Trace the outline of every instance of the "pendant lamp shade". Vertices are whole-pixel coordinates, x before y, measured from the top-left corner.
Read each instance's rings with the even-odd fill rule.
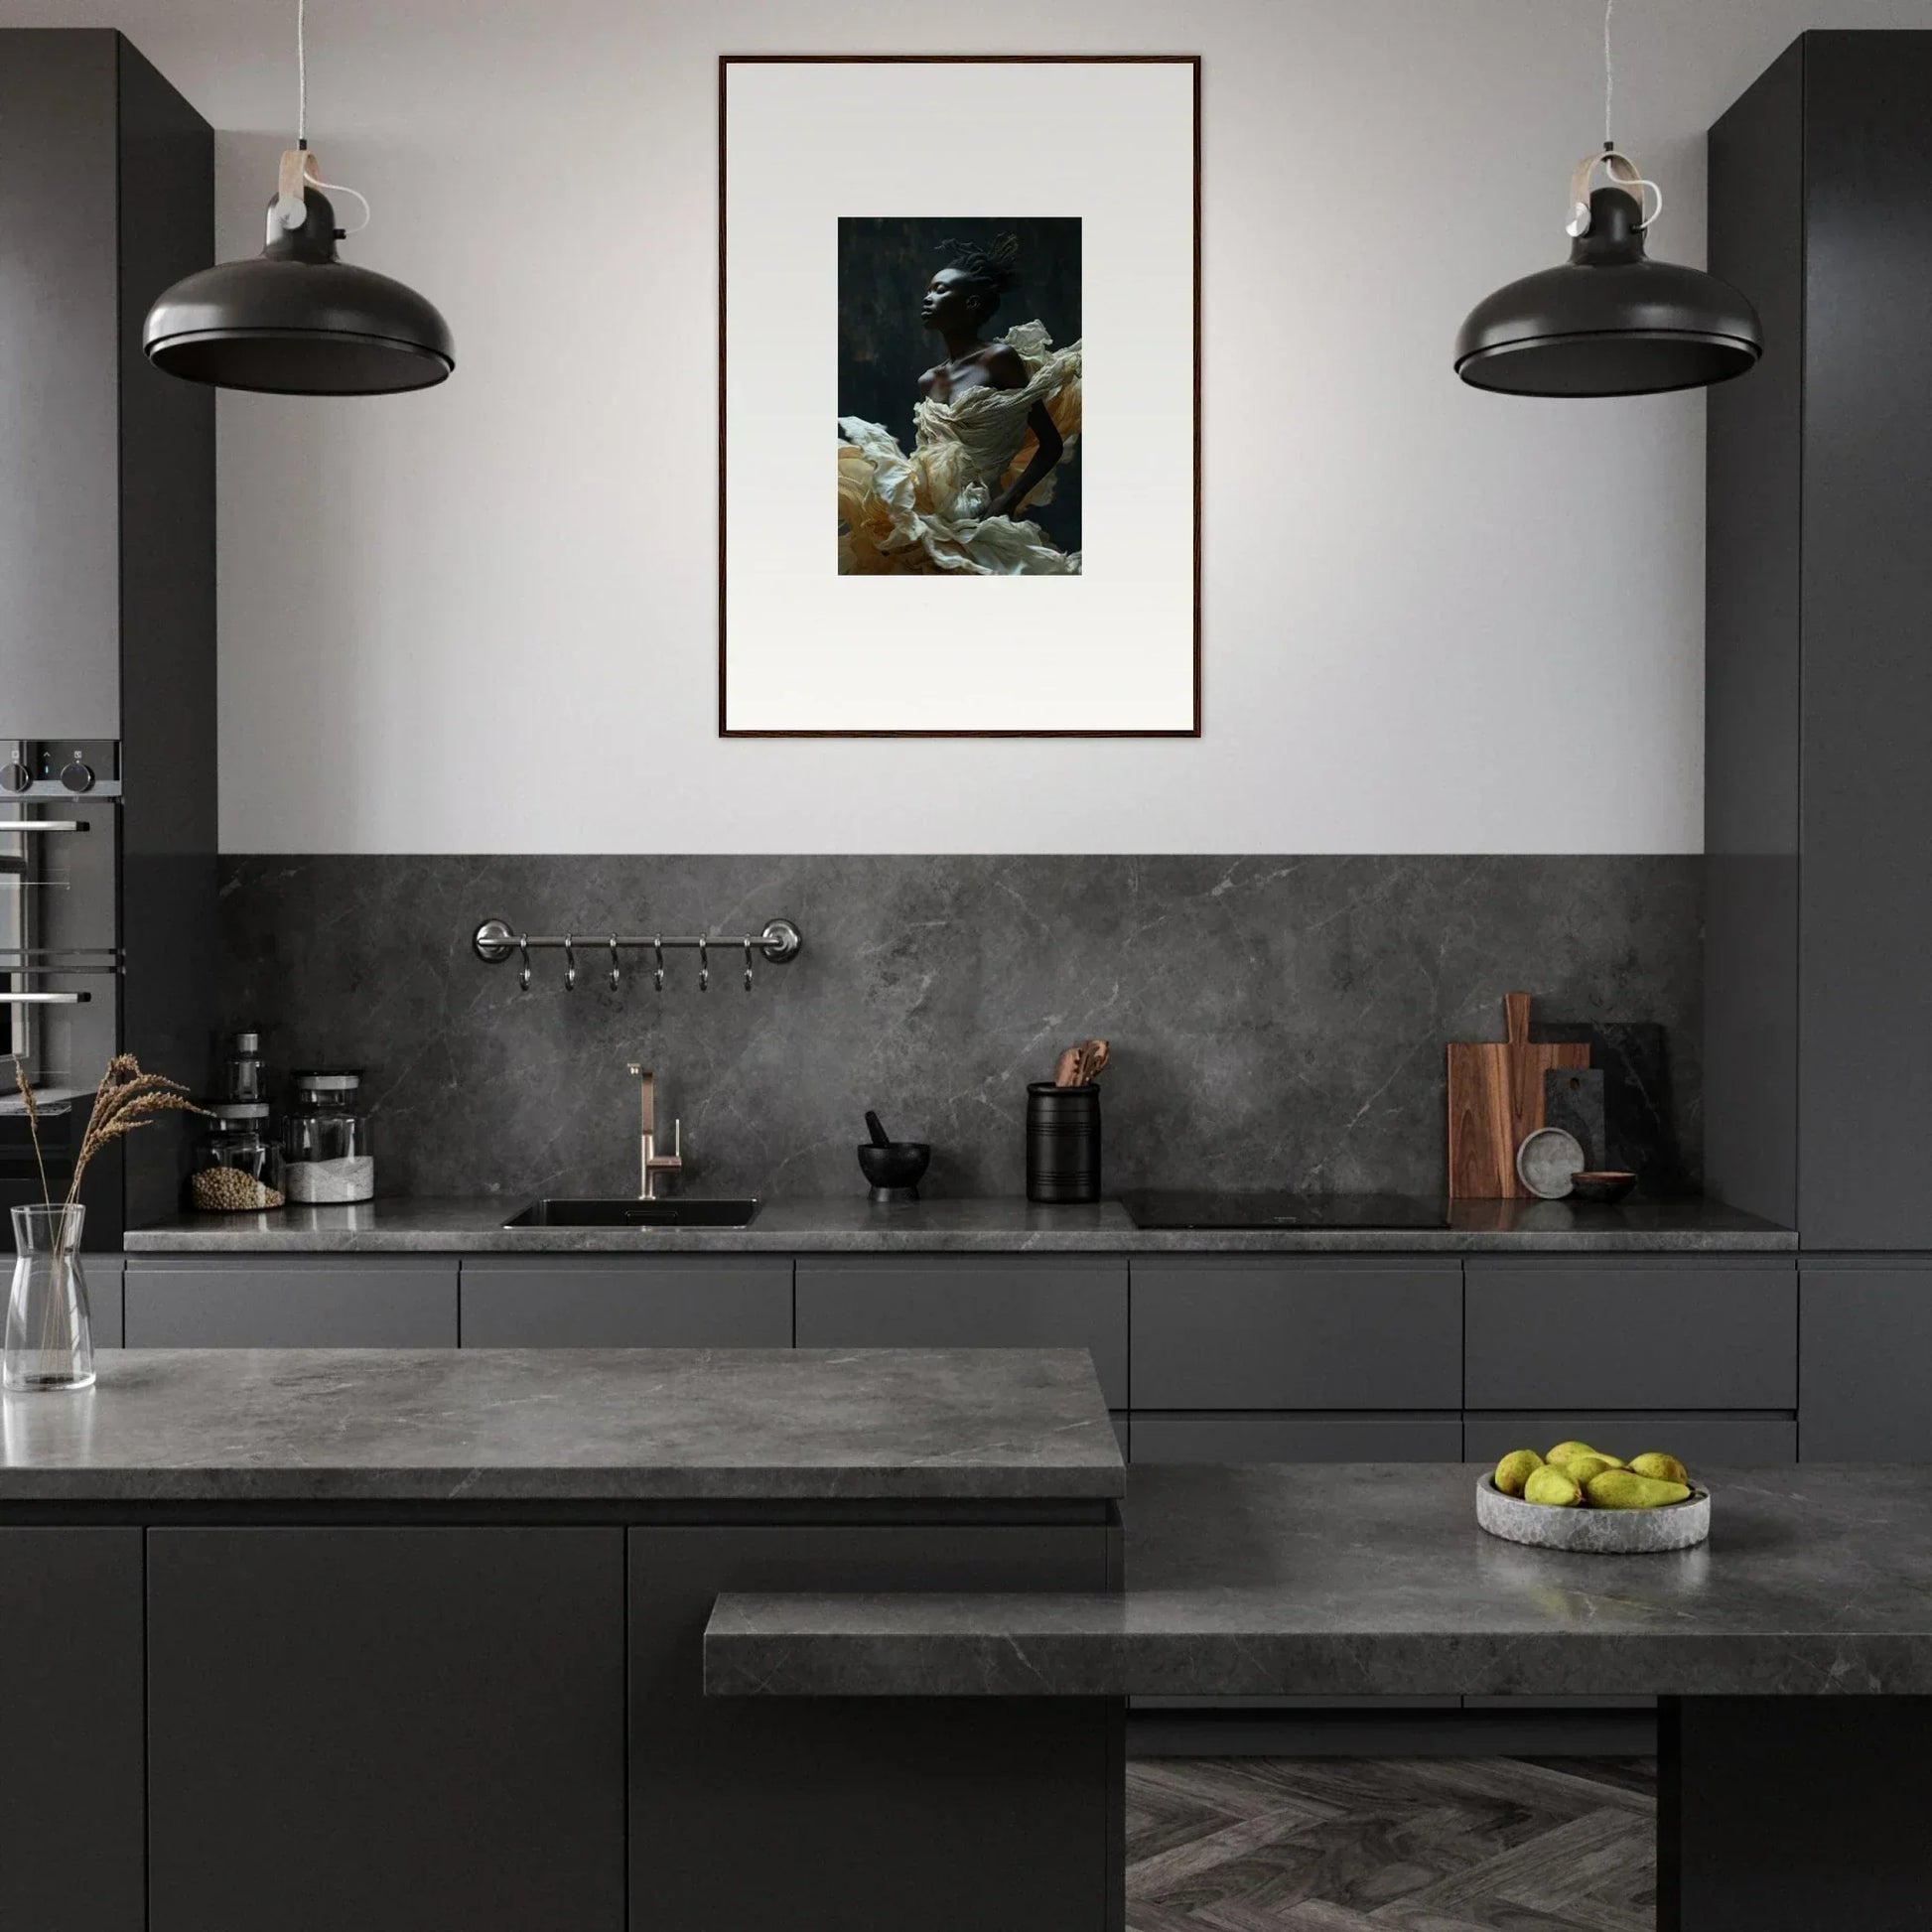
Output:
[[[312,179],[301,183],[302,225],[286,229],[271,207],[268,241],[255,259],[223,263],[189,276],[162,293],[147,315],[144,349],[157,368],[186,379],[231,389],[313,395],[377,394],[423,388],[443,381],[454,369],[453,341],[446,321],[430,302],[396,279],[339,260],[335,209]]]
[[[1463,323],[1455,344],[1454,366],[1463,382],[1496,392],[1557,397],[1626,396],[1710,385],[1749,371],[1762,352],[1758,316],[1747,299],[1722,279],[1698,270],[1647,258],[1639,202],[1619,186],[1604,186],[1589,194],[1587,228],[1574,239],[1569,262],[1511,283],[1480,302]]]

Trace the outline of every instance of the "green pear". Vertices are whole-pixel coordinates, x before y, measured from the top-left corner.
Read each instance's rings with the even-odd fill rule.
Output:
[[[1555,1464],[1581,1485],[1586,1486],[1596,1475],[1622,1466],[1616,1459],[1597,1452],[1572,1454]]]
[[[1577,1507],[1584,1501],[1584,1490],[1571,1476],[1553,1465],[1546,1464],[1532,1472],[1526,1481],[1523,1493],[1525,1500],[1533,1503],[1559,1507]]]
[[[1620,1468],[1602,1472],[1591,1478],[1586,1487],[1588,1502],[1595,1507],[1613,1509],[1648,1509],[1679,1503],[1688,1499],[1692,1491],[1684,1483],[1662,1480]]]
[[[1532,1449],[1519,1449],[1507,1453],[1497,1463],[1493,1478],[1496,1488],[1505,1494],[1516,1496],[1521,1495],[1530,1476],[1544,1465],[1543,1458]]]
[[[1675,1455],[1653,1450],[1631,1458],[1628,1467],[1637,1474],[1679,1484],[1688,1484],[1690,1477],[1686,1467]]]

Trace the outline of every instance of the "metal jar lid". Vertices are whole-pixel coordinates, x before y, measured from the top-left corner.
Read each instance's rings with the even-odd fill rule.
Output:
[[[352,1093],[359,1088],[363,1076],[361,1069],[313,1069],[294,1071],[292,1078],[296,1088],[318,1092]]]
[[[271,1110],[267,1102],[217,1100],[207,1103],[206,1111],[221,1123],[248,1123],[264,1121],[269,1117]]]

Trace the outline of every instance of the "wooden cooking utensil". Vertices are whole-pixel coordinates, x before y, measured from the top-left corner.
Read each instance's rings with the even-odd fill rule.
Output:
[[[1455,1042],[1447,1047],[1449,1191],[1451,1199],[1532,1198],[1515,1172],[1515,1154],[1526,1136],[1544,1125],[1544,1074],[1555,1068],[1587,1068],[1590,1054],[1587,1042],[1533,1042],[1529,1040],[1530,994],[1510,993],[1505,996],[1505,1041]]]

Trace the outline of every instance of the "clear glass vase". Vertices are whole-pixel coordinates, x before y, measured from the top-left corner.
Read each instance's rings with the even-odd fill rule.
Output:
[[[95,1377],[88,1298],[79,1255],[85,1208],[29,1204],[12,1208],[17,1255],[7,1312],[0,1382],[8,1392],[80,1390],[94,1385]]]

